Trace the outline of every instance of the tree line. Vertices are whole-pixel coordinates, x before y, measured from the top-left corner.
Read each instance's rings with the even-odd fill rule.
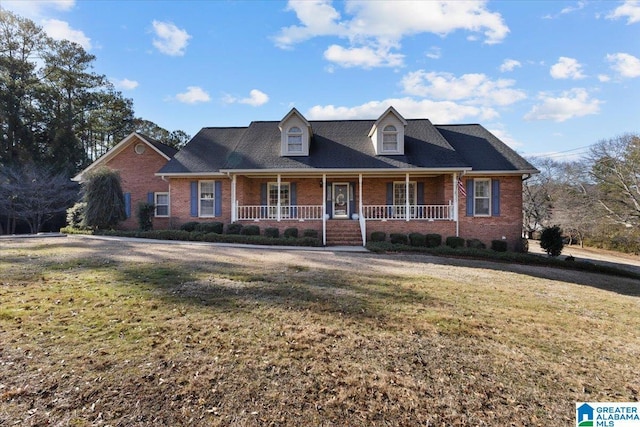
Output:
[[[529,159],[541,172],[525,181],[523,192],[524,231],[530,237],[547,227],[557,225],[562,229],[565,236],[573,243],[607,248],[627,252],[640,253],[640,233],[638,227],[640,223],[640,134],[624,134],[619,136],[597,142],[590,147],[588,154],[577,160],[561,162],[548,158],[539,158]]]
[[[133,131],[137,131],[179,149],[191,137],[181,130],[171,132],[150,121],[135,116],[132,100],[124,97],[105,76],[94,71],[95,56],[88,53],[80,45],[66,40],[58,41],[52,39],[32,21],[0,8],[0,234],[13,232],[26,224],[31,232],[38,232],[48,220],[66,210],[78,197],[78,187],[69,179]]]

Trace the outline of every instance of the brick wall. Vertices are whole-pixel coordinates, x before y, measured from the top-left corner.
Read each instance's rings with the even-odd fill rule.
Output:
[[[507,240],[510,249],[514,249],[520,240],[522,227],[522,184],[520,177],[500,177],[501,212],[499,217],[465,217],[466,199],[461,193],[459,199],[459,235],[466,239],[476,238],[481,240],[489,247],[492,240]],[[176,227],[185,222],[192,221],[220,221],[226,224],[231,221],[231,180],[221,176],[223,198],[222,205],[222,216],[214,218],[195,218],[190,216],[190,182],[199,178],[171,179],[171,207],[172,221],[171,226]],[[393,233],[409,233],[413,232],[441,234],[443,238],[456,235],[456,223],[452,221],[417,221],[389,220],[387,221],[367,221],[367,234],[376,231],[384,231],[388,234]],[[437,177],[415,179],[424,183],[426,204],[448,204],[453,198],[453,175],[446,174]],[[322,203],[322,190],[320,177],[308,179],[282,179],[282,182],[297,182],[297,205],[318,205]],[[242,205],[259,205],[261,201],[261,184],[275,181],[275,178],[253,179],[238,176],[236,188],[238,201]],[[363,205],[385,205],[387,197],[387,183],[393,181],[403,181],[403,177],[396,178],[365,178],[363,182]],[[306,228],[322,231],[322,221],[312,221],[282,220],[281,222],[273,221],[243,221],[243,224],[258,224],[262,231],[268,227],[277,227],[282,232],[287,227],[297,227],[301,232]],[[354,198],[357,206],[359,193],[357,180],[344,179],[336,180],[328,179],[329,182],[356,182]]]
[[[124,149],[106,163],[106,166],[119,172],[123,191],[131,193],[131,216],[119,225],[122,229],[139,229],[137,218],[137,208],[139,203],[147,201],[147,192],[169,192],[169,183],[154,175],[159,170],[167,163],[166,158],[140,140],[136,136]],[[155,229],[162,229],[169,228],[169,218],[154,218],[153,223]],[[143,143],[145,147],[143,154],[137,154],[133,148],[139,143]]]

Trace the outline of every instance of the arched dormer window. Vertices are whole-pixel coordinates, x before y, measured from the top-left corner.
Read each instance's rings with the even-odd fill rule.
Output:
[[[287,151],[290,153],[299,152],[303,152],[303,143],[302,139],[303,137],[303,132],[298,126],[294,126],[288,129],[287,136]]]
[[[383,130],[383,144],[382,146],[383,152],[398,152],[398,132],[395,126],[391,125],[387,125]]]

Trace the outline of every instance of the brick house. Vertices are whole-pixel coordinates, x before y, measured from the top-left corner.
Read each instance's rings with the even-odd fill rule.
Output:
[[[168,193],[168,215],[156,218],[155,228],[173,227],[189,221],[215,221],[259,225],[262,230],[267,227],[317,229],[325,244],[364,244],[373,231],[409,233],[420,232],[479,239],[488,244],[495,239],[506,240],[512,250],[519,241],[522,230],[522,180],[538,171],[529,163],[480,125],[434,125],[427,119],[405,119],[391,106],[377,120],[350,120],[308,121],[294,108],[280,121],[255,121],[244,127],[222,127],[204,128],[181,150],[162,164],[140,165],[147,160],[129,150],[120,153],[128,158],[106,164],[123,172],[126,164],[132,166],[122,184],[126,191]],[[154,178],[168,184],[168,189],[142,188],[143,176],[155,167]]]
[[[170,227],[169,207],[169,182],[154,174],[162,167],[176,154],[177,150],[145,135],[133,132],[115,146],[72,179],[80,182],[86,173],[101,166],[108,167],[119,172],[125,200],[125,207],[127,219],[119,225],[126,229],[138,229],[138,222],[136,218],[136,208],[141,201],[155,204],[154,226],[159,229]]]

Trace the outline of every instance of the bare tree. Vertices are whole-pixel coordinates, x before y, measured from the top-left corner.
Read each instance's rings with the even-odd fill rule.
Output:
[[[640,136],[633,134],[626,134],[615,138],[601,141],[593,146],[587,160],[590,167],[589,174],[596,186],[598,203],[604,210],[608,218],[617,223],[629,227],[640,225]]]
[[[0,206],[14,218],[24,220],[29,226],[31,233],[35,234],[40,231],[44,223],[58,214],[66,211],[78,198],[78,186],[65,175],[60,173],[54,173],[51,168],[29,164],[22,166],[3,167],[0,171],[0,180],[3,184],[0,188]]]

